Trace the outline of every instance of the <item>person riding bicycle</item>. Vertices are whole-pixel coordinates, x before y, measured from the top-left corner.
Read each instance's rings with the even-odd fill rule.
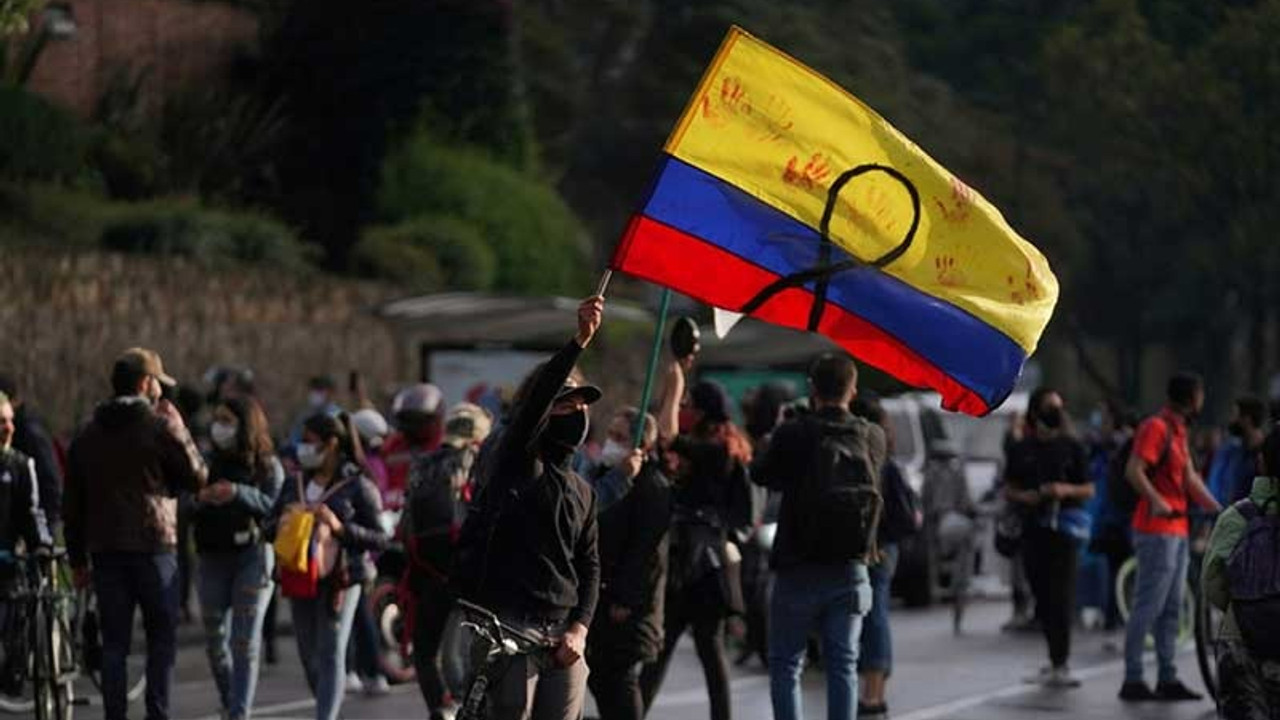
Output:
[[[7,628],[10,621],[8,595],[18,576],[18,568],[14,554],[18,542],[22,540],[27,550],[53,545],[41,505],[34,460],[11,447],[15,431],[13,405],[7,396],[0,392],[0,629]],[[20,682],[21,675],[16,670],[6,646],[0,659],[0,692],[15,694],[21,689],[13,687],[15,680]]]
[[[1249,720],[1280,717],[1280,644],[1274,641],[1275,625],[1267,622],[1280,606],[1280,591],[1273,573],[1280,555],[1275,542],[1276,515],[1280,509],[1280,430],[1274,428],[1261,444],[1261,471],[1247,497],[1224,511],[1215,525],[1204,558],[1201,579],[1204,598],[1225,613],[1218,636],[1217,650],[1220,714],[1226,720]],[[1248,586],[1260,579],[1263,593],[1249,593]],[[1238,595],[1261,594],[1261,600]]]
[[[585,299],[578,308],[578,335],[540,368],[512,413],[495,449],[489,472],[462,528],[452,582],[461,597],[492,610],[505,621],[559,640],[555,651],[513,657],[506,671],[488,689],[491,719],[571,719],[581,717],[588,671],[582,657],[598,597],[600,572],[596,502],[591,487],[569,467],[575,453],[584,443],[589,431],[587,407],[603,396],[594,386],[567,384],[576,361],[601,325],[604,299],[598,296]]]

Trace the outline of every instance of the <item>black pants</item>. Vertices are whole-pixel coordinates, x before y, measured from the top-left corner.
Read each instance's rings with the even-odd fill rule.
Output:
[[[588,687],[595,698],[601,720],[642,720],[645,714],[645,705],[640,686],[640,675],[642,663],[622,661],[618,662],[599,661],[591,667],[591,671],[588,677]]]
[[[1036,615],[1041,624],[1048,643],[1050,661],[1055,666],[1066,665],[1070,655],[1071,632],[1074,620],[1077,574],[1077,542],[1072,536],[1038,526],[1029,526],[1025,534],[1022,554],[1028,579],[1036,602]]]
[[[665,634],[664,648],[656,661],[644,667],[640,680],[645,710],[648,714],[664,679],[669,662],[685,629],[691,626],[697,653],[703,668],[709,696],[711,720],[730,720],[731,715],[729,697],[729,671],[724,646],[724,619],[727,613],[719,598],[721,593],[717,576],[710,575],[697,582],[667,595],[664,626]]]
[[[417,680],[428,709],[431,713],[439,713],[446,696],[446,686],[443,678],[441,660],[441,648],[449,615],[453,608],[453,598],[442,583],[424,583],[419,587],[415,587],[416,603],[413,634],[414,660]]]

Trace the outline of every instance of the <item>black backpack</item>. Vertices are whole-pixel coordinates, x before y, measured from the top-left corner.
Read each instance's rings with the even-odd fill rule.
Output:
[[[1244,534],[1228,558],[1227,571],[1232,610],[1246,646],[1256,660],[1280,660],[1280,635],[1275,630],[1280,627],[1280,516],[1266,513],[1266,509],[1247,499],[1234,505],[1246,522]],[[1277,503],[1274,498],[1266,502],[1267,507]]]
[[[459,497],[459,486],[466,483],[476,454],[472,449],[460,449],[446,446],[416,461],[411,468],[405,513],[401,520],[401,535],[410,546],[414,565],[431,573],[446,574],[449,569],[454,547],[458,541],[466,511],[466,502]]]
[[[807,550],[806,557],[817,562],[866,561],[876,550],[875,540],[883,506],[883,499],[877,487],[880,468],[875,466],[868,453],[867,438],[872,424],[860,418],[845,422],[830,422],[809,415],[804,421],[819,438],[806,520],[799,531]]]
[[[920,496],[907,482],[902,472],[896,465],[889,461],[885,465],[881,474],[881,493],[883,501],[883,512],[881,536],[886,541],[896,543],[918,534],[923,527],[923,508]]]
[[[1112,507],[1117,508],[1124,517],[1132,517],[1135,511],[1140,498],[1127,477],[1127,464],[1133,451],[1134,439],[1130,436],[1113,454],[1108,464],[1107,487],[1107,498]],[[1166,427],[1166,436],[1161,454],[1155,466],[1157,468],[1164,465],[1169,455],[1173,440],[1172,428]]]

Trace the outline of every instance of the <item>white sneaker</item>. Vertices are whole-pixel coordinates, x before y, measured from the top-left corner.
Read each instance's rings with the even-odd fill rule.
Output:
[[[1021,681],[1025,684],[1033,685],[1046,683],[1052,674],[1053,668],[1047,665],[1040,668],[1036,674],[1024,677]]]
[[[1072,674],[1067,666],[1053,668],[1044,684],[1046,687],[1062,689],[1069,689],[1081,687],[1081,680]]]
[[[362,692],[364,684],[356,672],[351,672],[347,674],[346,681],[346,691],[352,693]]]
[[[363,686],[364,691],[367,696],[374,697],[384,696],[390,693],[391,688],[386,678],[382,675],[378,675],[372,680],[365,682]]]

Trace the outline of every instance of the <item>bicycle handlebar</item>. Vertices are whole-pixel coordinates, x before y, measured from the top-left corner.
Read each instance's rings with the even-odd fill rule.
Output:
[[[522,628],[516,627],[505,622],[493,612],[472,602],[460,598],[456,601],[461,609],[469,615],[476,616],[490,628],[496,629],[499,637],[508,636],[519,640],[534,649],[545,649],[555,647],[558,643],[548,636]]]

